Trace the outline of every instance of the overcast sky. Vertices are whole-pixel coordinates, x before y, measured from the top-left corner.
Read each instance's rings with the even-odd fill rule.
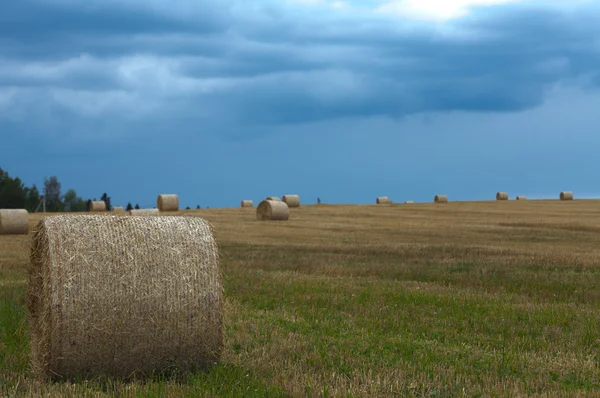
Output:
[[[83,198],[98,198],[107,191],[116,206],[131,202],[152,208],[159,193],[179,193],[182,206],[238,207],[240,200],[297,192],[305,203],[315,203],[317,196],[327,203],[374,203],[376,196],[387,196],[396,201],[431,201],[435,194],[449,194],[450,200],[493,199],[497,190],[508,191],[510,196],[557,197],[561,190],[574,190],[576,197],[600,197],[600,23],[600,1],[438,0],[184,0],[173,2],[162,0],[0,0],[0,166],[29,185],[42,185],[44,176],[57,175],[65,190],[73,187]]]

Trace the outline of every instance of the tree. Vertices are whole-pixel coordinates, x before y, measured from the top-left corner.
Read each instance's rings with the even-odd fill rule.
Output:
[[[133,209],[133,207],[131,203],[132,202],[128,202],[126,209],[126,211],[129,211]]]
[[[26,188],[26,199],[25,208],[30,212],[35,212],[39,204],[40,200],[40,195],[38,190],[35,184],[30,188]]]
[[[139,204],[136,203],[135,208],[137,210],[141,209],[140,208]]]
[[[49,179],[45,177],[44,184],[44,194],[46,205],[46,210],[52,212],[58,212],[63,210],[64,206],[60,199],[61,197],[61,185],[56,176],[51,176]]]
[[[197,205],[196,209],[200,209],[201,208],[200,205]]]
[[[17,208],[24,208],[26,203],[26,192],[24,186],[19,178],[17,177],[13,179],[7,173],[0,169],[0,208],[14,209]]]
[[[190,207],[188,206],[184,209],[186,210],[190,210]]]
[[[103,193],[100,200],[105,202],[106,206],[106,210],[108,211],[112,210],[111,203],[111,199],[108,195],[107,197],[107,193]]]
[[[63,197],[64,209],[65,211],[76,212],[81,212],[85,211],[89,208],[89,204],[83,199],[76,194],[75,190],[71,189],[65,193]]]

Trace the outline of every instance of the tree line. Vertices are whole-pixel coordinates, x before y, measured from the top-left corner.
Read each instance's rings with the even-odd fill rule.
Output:
[[[0,168],[0,208],[7,209],[25,209],[30,212],[42,211],[44,206],[42,200],[45,194],[45,212],[80,212],[87,211],[92,200],[96,200],[95,198],[86,200],[77,195],[76,191],[72,189],[67,190],[63,195],[61,191],[62,187],[56,176],[52,176],[44,179],[44,186],[41,194],[35,184],[30,187],[25,186],[19,177],[12,178],[7,172]],[[107,210],[112,210],[111,200],[107,193],[103,193],[100,199],[106,203]],[[138,203],[134,206],[130,203],[128,203],[126,210],[137,209],[141,208]]]

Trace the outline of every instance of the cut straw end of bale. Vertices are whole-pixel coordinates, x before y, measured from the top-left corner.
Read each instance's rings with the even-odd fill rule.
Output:
[[[26,235],[29,231],[28,214],[27,210],[23,209],[0,209],[0,235]]]
[[[376,200],[376,204],[392,204],[392,202],[389,198],[384,196],[385,197],[377,197]]]
[[[501,200],[509,200],[509,196],[507,192],[497,192],[496,196],[496,200],[500,201]]]
[[[263,200],[259,205],[256,212],[257,220],[266,221],[284,221],[289,219],[289,207],[285,202],[281,201]]]
[[[289,208],[295,208],[300,207],[300,197],[297,195],[288,195],[290,194],[282,196],[284,197],[282,201],[287,204]]]
[[[160,194],[157,198],[157,207],[160,211],[167,212],[173,212],[179,210],[179,202],[178,195],[174,194]]]
[[[105,202],[103,201],[92,201],[89,203],[88,210],[90,212],[102,212],[107,211],[107,207]]]
[[[131,216],[159,216],[160,214],[159,210],[157,209],[133,209],[128,211],[128,215]]]
[[[206,367],[218,360],[223,347],[222,290],[218,251],[210,224],[200,217],[127,217],[91,215],[60,215],[41,219],[34,232],[26,302],[29,313],[31,348],[31,370],[41,379],[94,378],[101,376],[124,378],[152,375],[171,369],[192,371]]]
[[[253,201],[251,200],[242,200],[241,202],[241,206],[242,208],[249,207],[253,207]]]
[[[445,195],[436,195],[434,198],[434,202],[437,203],[448,203],[448,197]]]
[[[566,201],[567,200],[574,200],[574,196],[573,192],[568,191],[564,191],[560,193],[560,200]]]

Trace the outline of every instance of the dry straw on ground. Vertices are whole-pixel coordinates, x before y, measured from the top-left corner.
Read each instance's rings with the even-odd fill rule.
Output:
[[[106,203],[103,201],[91,201],[89,202],[88,211],[91,212],[102,212],[107,211]]]
[[[157,198],[157,208],[161,211],[167,212],[172,211],[179,211],[179,202],[178,195],[174,194],[160,194]]]
[[[560,200],[573,200],[574,198],[573,192],[568,191],[564,191],[560,193]]]
[[[293,208],[300,207],[300,197],[297,195],[289,195],[289,194],[283,196],[283,200],[281,200],[287,204],[289,208]]]
[[[517,195],[516,200],[527,200],[526,196],[518,196]]]
[[[247,207],[253,207],[253,201],[251,200],[242,200],[241,202],[241,206],[242,208]]]
[[[289,209],[288,205],[284,202],[280,201],[264,200],[258,205],[256,214],[257,216],[257,220],[267,220],[280,221],[289,219]]]
[[[128,211],[128,215],[131,216],[159,216],[160,214],[159,210],[157,209],[133,209]]]
[[[448,197],[445,195],[436,195],[434,198],[434,202],[437,203],[448,203]]]
[[[121,206],[114,206],[112,210],[114,212],[120,212],[124,211],[124,208]]]
[[[0,235],[7,235],[28,234],[29,231],[28,214],[27,210],[23,209],[0,209]]]
[[[507,192],[497,192],[496,196],[496,200],[509,200],[509,196]]]
[[[266,198],[265,199],[265,200],[276,201],[280,201],[282,200],[278,197],[274,196],[270,196]]]
[[[387,197],[377,197],[376,200],[376,204],[392,204],[392,201]]]
[[[35,229],[31,254],[30,277],[26,300],[29,313],[31,344],[31,363],[34,374],[42,378],[64,378],[108,376],[124,377],[148,375],[175,367],[184,370],[191,370],[208,365],[218,359],[223,346],[222,293],[217,245],[210,224],[199,217],[141,217],[131,218],[112,216],[61,215],[43,218]]]

